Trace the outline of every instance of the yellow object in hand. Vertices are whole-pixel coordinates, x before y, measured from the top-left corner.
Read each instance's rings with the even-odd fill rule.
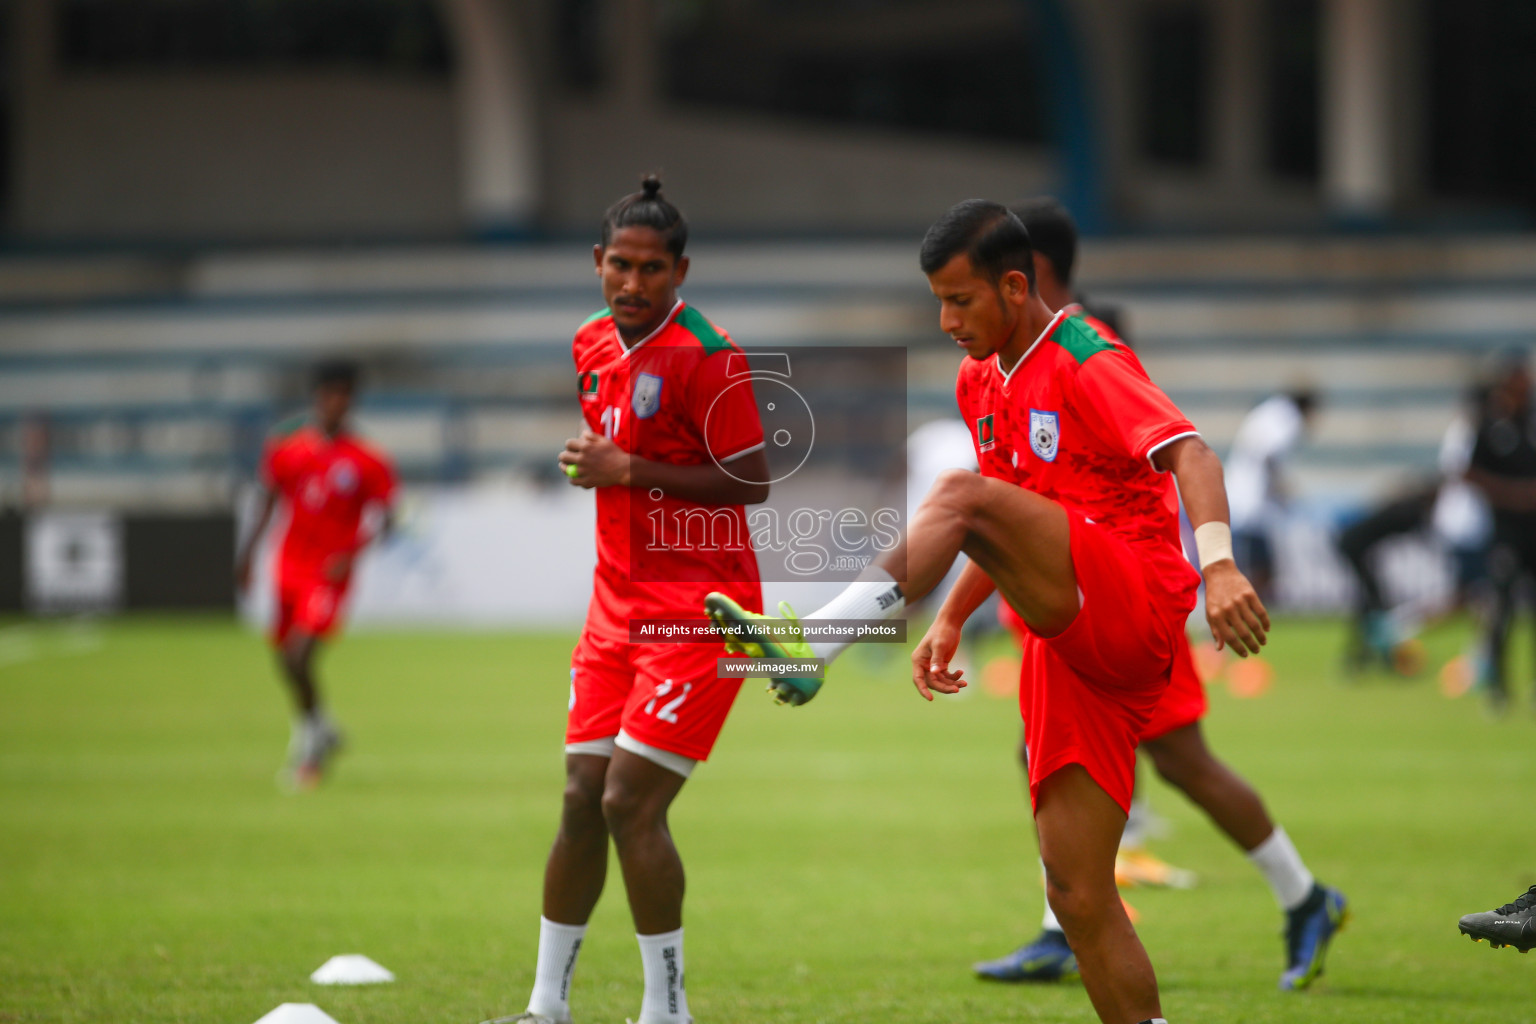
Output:
[[[577,465],[573,464],[566,464],[563,468],[566,475],[569,477],[574,479],[577,475],[579,470]]]

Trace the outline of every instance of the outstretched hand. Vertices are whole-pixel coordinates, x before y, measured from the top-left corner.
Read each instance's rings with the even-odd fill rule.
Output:
[[[958,692],[968,684],[962,678],[963,670],[949,671],[949,664],[958,649],[961,631],[959,627],[949,624],[941,618],[935,620],[912,654],[913,682],[919,694],[931,702],[934,692],[953,694]]]
[[[1241,657],[1258,654],[1265,643],[1271,626],[1267,612],[1252,585],[1230,559],[1210,564],[1205,573],[1207,618],[1218,650],[1229,647]]]

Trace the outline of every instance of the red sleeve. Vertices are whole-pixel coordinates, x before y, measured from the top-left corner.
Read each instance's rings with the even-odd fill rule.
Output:
[[[266,490],[281,494],[287,494],[288,459],[285,458],[286,450],[285,438],[272,437],[265,442],[258,472],[260,482]]]
[[[745,369],[746,361],[742,354],[732,349],[709,354],[696,367],[689,382],[688,403],[691,418],[703,436],[708,450],[716,461],[723,463],[762,448],[764,436],[750,377],[740,373],[733,376],[729,372],[732,368]]]
[[[1111,351],[1095,355],[1080,366],[1076,373],[1076,403],[1078,416],[1109,448],[1134,459],[1149,459],[1156,449],[1178,437],[1197,434],[1196,428],[1126,353]]]
[[[374,463],[373,482],[370,494],[371,500],[386,506],[393,505],[397,483],[397,477],[392,465],[387,459],[377,458]]]

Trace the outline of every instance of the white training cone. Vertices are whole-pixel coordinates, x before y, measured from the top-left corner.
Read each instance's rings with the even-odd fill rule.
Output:
[[[336,985],[352,985],[394,982],[395,975],[368,957],[360,954],[349,954],[332,957],[309,977],[315,984]]]
[[[339,1024],[335,1020],[314,1004],[284,1003],[260,1018],[255,1024]]]

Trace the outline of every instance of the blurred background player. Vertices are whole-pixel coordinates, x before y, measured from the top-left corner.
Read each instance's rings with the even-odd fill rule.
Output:
[[[394,470],[387,456],[351,432],[348,420],[359,372],[353,363],[338,361],[321,364],[314,373],[314,406],[312,416],[282,424],[268,441],[261,460],[260,482],[264,492],[257,520],[237,558],[236,579],[242,591],[250,585],[254,552],[280,500],[289,516],[276,563],[277,610],[271,637],[297,708],[285,771],[294,784],[308,788],[319,782],[328,759],[341,747],[342,736],[325,713],[313,667],[319,646],[337,630],[358,555],[375,537],[388,533],[396,483]]]
[[[569,986],[587,925],[605,883],[611,837],[617,852],[641,952],[644,990],[638,1024],[685,1024],[690,1021],[684,984],[682,912],[685,873],[666,821],[669,807],[698,762],[707,759],[741,684],[739,679],[716,678],[716,660],[726,652],[720,643],[632,642],[631,622],[649,619],[696,619],[706,593],[722,589],[746,607],[761,610],[761,586],[742,506],[766,500],[769,477],[761,424],[750,384],[730,382],[732,360],[745,359],[732,340],[676,295],[688,272],[686,220],[662,194],[659,178],[646,177],[642,189],[609,207],[594,254],[606,307],[579,328],[573,346],[580,405],[588,429],[567,442],[558,460],[574,486],[596,490],[598,563],[585,628],[573,654],[566,752],[567,780],[559,829],[547,863],[535,981],[526,1012],[499,1020],[541,1024],[570,1022]],[[664,524],[660,545],[651,544],[653,523]],[[705,544],[698,521],[701,516],[712,539]]]
[[[1480,686],[1485,690],[1490,708],[1497,713],[1507,708],[1506,651],[1509,629],[1520,598],[1521,581],[1536,580],[1536,410],[1532,401],[1532,383],[1528,351],[1516,350],[1503,353],[1496,381],[1489,394],[1487,413],[1479,428],[1466,479],[1483,492],[1493,513],[1493,542],[1487,559],[1491,601],[1487,619]]]
[[[1426,530],[1453,560],[1455,577],[1449,607],[1462,608],[1481,590],[1491,523],[1489,511],[1480,491],[1465,480],[1487,401],[1488,388],[1481,380],[1467,390],[1465,401],[1444,431],[1437,456],[1438,476],[1387,501],[1341,531],[1337,547],[1355,576],[1357,593],[1345,667],[1355,671],[1376,664],[1408,677],[1422,670],[1425,652],[1415,636],[1428,611],[1411,603],[1398,607],[1390,606],[1377,561],[1380,545],[1394,537]],[[1477,670],[1469,665],[1483,661],[1477,654],[1459,657],[1446,667],[1447,692],[1456,696],[1474,681]]]
[[[1305,989],[1322,971],[1328,943],[1342,920],[1345,903],[1343,895],[1316,882],[1282,827],[1274,825],[1255,789],[1210,752],[1200,724],[1209,706],[1187,635],[1180,630],[1168,686],[1140,734],[1140,749],[1151,758],[1160,775],[1194,802],[1242,849],[1269,884],[1285,915],[1286,966],[1279,985],[1287,990]],[[1018,211],[1034,247],[1035,282],[1042,301],[1052,309],[1077,309],[1071,280],[1077,248],[1077,232],[1069,212],[1057,201],[1047,198],[1024,204]],[[1050,981],[1076,974],[1076,958],[1047,899],[1040,935],[1005,957],[973,966],[979,976],[1001,981]],[[1186,876],[1139,849],[1138,836],[1123,837],[1116,870],[1119,877],[1157,884],[1188,884]],[[1025,623],[1004,603],[1001,617],[1023,644],[1030,640]],[[1133,361],[1137,358],[1102,321],[1095,322],[1099,332]],[[1028,746],[1021,743],[1020,758],[1028,773]]]
[[[1436,611],[1470,608],[1480,620],[1486,617],[1488,598],[1486,574],[1493,519],[1482,491],[1466,480],[1479,430],[1487,416],[1491,374],[1483,373],[1465,390],[1463,402],[1444,431],[1437,455],[1438,478],[1394,497],[1347,527],[1339,536],[1338,548],[1355,576],[1357,592],[1345,666],[1353,671],[1377,664],[1407,677],[1423,668],[1425,652],[1416,635],[1424,620]],[[1454,575],[1450,599],[1442,609],[1427,608],[1413,602],[1391,607],[1381,575],[1378,554],[1384,542],[1401,535],[1426,530],[1440,549],[1451,557]],[[1487,664],[1485,637],[1479,635],[1466,652],[1444,665],[1441,675],[1443,691],[1449,696],[1458,696],[1479,681]]]
[[[1284,460],[1300,442],[1311,423],[1318,404],[1317,394],[1310,386],[1298,385],[1286,392],[1269,397],[1253,408],[1241,422],[1224,463],[1235,555],[1239,566],[1267,601],[1271,599],[1274,576],[1273,536],[1283,521],[1289,492],[1284,479]]]

